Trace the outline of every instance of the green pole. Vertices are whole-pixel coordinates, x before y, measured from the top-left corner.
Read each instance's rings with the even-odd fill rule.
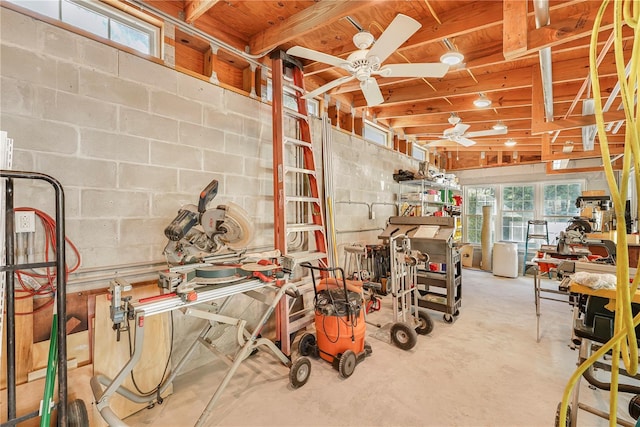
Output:
[[[57,363],[57,313],[54,313],[51,331],[49,351],[45,385],[41,411],[41,416],[40,427],[49,427],[50,425],[51,412],[53,408],[52,398],[54,391],[56,373]]]

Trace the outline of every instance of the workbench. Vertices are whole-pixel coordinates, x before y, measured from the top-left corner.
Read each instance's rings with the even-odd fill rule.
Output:
[[[540,268],[540,264],[544,263],[552,266],[552,270],[556,270],[559,265],[566,261],[566,260],[554,258],[534,258],[533,262],[534,268],[534,290],[536,314],[536,338],[537,342],[540,342],[541,299],[560,302],[571,304],[572,302],[570,294],[566,286],[568,284],[564,281],[555,281],[558,283],[558,287],[554,289],[542,286],[542,278],[545,276],[549,277],[549,273]],[[543,294],[551,294],[554,296],[543,296]]]
[[[244,280],[230,283],[206,286],[195,290],[195,296],[186,297],[170,294],[131,302],[135,328],[135,335],[133,352],[129,360],[114,378],[108,378],[103,375],[96,375],[91,380],[91,386],[95,399],[97,408],[104,419],[111,426],[126,426],[109,405],[109,398],[117,393],[136,403],[153,403],[159,400],[162,393],[171,383],[199,344],[203,345],[216,353],[207,336],[219,324],[236,326],[236,336],[239,347],[234,356],[226,374],[195,425],[204,425],[214,406],[241,363],[259,347],[266,347],[279,360],[294,371],[298,369],[296,363],[292,364],[289,358],[270,340],[260,336],[262,330],[277,305],[285,294],[297,295],[296,286],[288,282],[278,287],[272,282],[264,282],[258,279]],[[207,319],[207,323],[169,376],[152,395],[141,395],[122,386],[123,381],[130,375],[134,367],[140,360],[143,346],[145,318],[151,316],[168,312],[181,309],[185,315]],[[266,308],[253,331],[248,331],[246,319],[230,317],[220,314],[233,298],[240,294],[244,294],[265,304]],[[217,311],[212,309],[212,301],[224,299]],[[268,294],[273,294],[271,301]]]

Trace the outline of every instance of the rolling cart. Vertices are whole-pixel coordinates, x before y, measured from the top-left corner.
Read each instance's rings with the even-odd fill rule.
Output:
[[[391,293],[393,304],[393,322],[382,327],[376,335],[377,338],[388,336],[393,344],[404,350],[410,350],[416,345],[418,334],[426,335],[432,332],[434,326],[432,320],[426,311],[419,308],[419,293],[417,287],[417,275],[418,257],[422,257],[421,262],[428,262],[428,256],[411,250],[411,243],[406,234],[396,234],[392,232],[389,238],[390,256],[390,269]]]
[[[324,277],[317,284],[315,274],[311,274],[315,296],[314,301],[316,335],[309,333],[302,335],[299,344],[299,351],[302,356],[312,355],[317,356],[331,363],[344,379],[353,375],[356,365],[373,353],[370,345],[365,342],[366,323],[364,317],[364,313],[362,288],[352,281],[348,284],[342,268],[330,268],[316,267],[307,262],[300,265],[334,277]],[[340,277],[336,277],[336,272],[340,272]]]

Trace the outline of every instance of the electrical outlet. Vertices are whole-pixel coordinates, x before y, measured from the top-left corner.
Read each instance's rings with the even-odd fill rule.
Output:
[[[15,220],[14,224],[16,233],[27,232],[35,232],[35,211],[15,211]]]

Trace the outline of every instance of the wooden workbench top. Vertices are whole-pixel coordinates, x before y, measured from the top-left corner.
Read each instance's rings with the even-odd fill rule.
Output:
[[[617,295],[616,293],[616,289],[595,289],[582,285],[572,282],[570,285],[570,292],[601,297],[611,299],[616,299]],[[632,300],[635,303],[640,303],[640,291],[636,291]]]

